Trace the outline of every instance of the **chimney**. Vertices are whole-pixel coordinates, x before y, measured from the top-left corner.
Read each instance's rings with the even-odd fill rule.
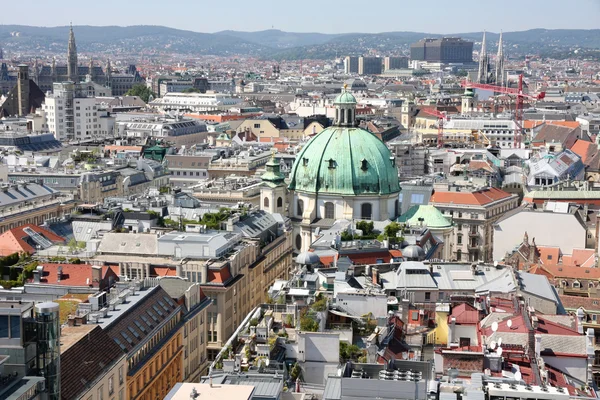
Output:
[[[375,285],[379,285],[379,275],[378,268],[374,267],[372,269],[372,283]]]
[[[99,286],[100,281],[102,277],[102,267],[100,266],[95,265],[93,266],[92,267],[92,280],[90,284],[93,285],[97,282]]]
[[[594,329],[588,328],[586,332],[586,349],[588,361],[587,370],[587,382],[588,386],[593,387],[593,378],[592,367],[594,363],[595,355],[595,334]]]
[[[448,346],[449,345],[455,341],[456,323],[456,319],[453,315],[451,318],[451,324],[449,334]]]
[[[58,266],[57,271],[57,282],[60,282],[62,278],[62,266]]]
[[[541,345],[542,335],[540,334],[535,334],[535,351],[536,359],[539,359],[540,357],[541,349]]]
[[[579,334],[582,335],[584,334],[584,329],[583,325],[585,316],[585,312],[584,312],[583,308],[579,308],[576,313],[577,321],[577,329]]]
[[[41,282],[41,278],[43,275],[43,266],[37,266],[35,270],[33,271],[33,275],[34,283],[39,283]]]

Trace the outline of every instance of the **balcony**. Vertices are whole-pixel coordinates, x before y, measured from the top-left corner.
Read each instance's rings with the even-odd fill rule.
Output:
[[[467,246],[468,250],[471,251],[479,250],[480,248],[480,244],[476,242],[474,243],[468,243]]]
[[[475,237],[479,237],[479,232],[477,231],[469,231],[469,237],[473,238]]]

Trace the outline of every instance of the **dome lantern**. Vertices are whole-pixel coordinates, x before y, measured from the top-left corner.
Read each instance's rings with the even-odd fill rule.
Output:
[[[334,101],[334,105],[336,109],[335,125],[342,127],[350,127],[355,126],[355,118],[356,106],[357,102],[355,97],[347,90],[347,84],[345,84],[340,95],[338,95]]]

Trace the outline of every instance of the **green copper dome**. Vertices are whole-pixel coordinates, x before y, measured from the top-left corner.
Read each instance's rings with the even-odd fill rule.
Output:
[[[352,104],[356,104],[357,102],[355,97],[349,92],[344,89],[341,94],[336,97],[334,101],[334,105]]]
[[[406,223],[412,226],[420,224],[419,218],[423,218],[423,225],[433,229],[440,228],[447,228],[452,226],[452,223],[435,207],[431,205],[414,205],[404,214],[398,218],[398,222],[402,223]]]
[[[397,168],[395,164],[395,159],[384,143],[376,136],[365,130],[350,126],[333,126],[324,130],[312,138],[303,148],[297,156],[290,176],[291,180],[289,189],[299,192],[357,196],[358,195],[386,195],[400,192]]]

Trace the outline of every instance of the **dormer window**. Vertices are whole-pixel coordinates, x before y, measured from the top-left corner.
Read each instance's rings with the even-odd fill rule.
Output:
[[[362,159],[361,162],[361,168],[364,172],[365,171],[368,169],[368,161],[366,159]]]
[[[328,160],[329,168],[331,169],[336,168],[336,164],[335,160],[331,159]]]
[[[302,162],[303,162],[303,166],[307,166],[308,164],[309,159],[305,157],[303,157]]]

